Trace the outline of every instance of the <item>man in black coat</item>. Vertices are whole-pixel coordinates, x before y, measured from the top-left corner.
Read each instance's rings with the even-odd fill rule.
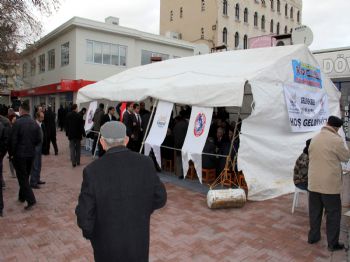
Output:
[[[112,106],[107,108],[109,109],[108,110],[107,114],[103,115],[103,117],[101,119],[101,126],[102,126],[107,122],[113,121],[117,121],[116,117],[115,116],[116,109]],[[98,153],[98,154],[100,158],[103,154],[104,156],[105,151],[100,143],[98,143],[99,148]]]
[[[58,153],[58,150],[56,136],[56,115],[52,110],[52,108],[50,104],[48,108],[45,112],[44,115],[44,123],[46,128],[47,136],[47,142],[45,152],[47,154],[49,154],[50,148],[50,143],[52,143],[54,148],[55,155],[59,154]]]
[[[76,165],[80,165],[81,142],[83,136],[85,137],[84,121],[81,115],[77,111],[77,104],[73,104],[72,107],[72,111],[67,115],[66,120],[66,136],[67,136],[69,140],[70,154],[72,165],[74,168]]]
[[[143,262],[148,261],[149,253],[150,225],[150,217],[153,211],[165,205],[167,196],[165,188],[157,175],[152,161],[149,157],[133,152],[126,148],[128,140],[126,136],[126,126],[120,122],[114,121],[107,123],[101,127],[101,144],[107,152],[104,156],[94,161],[84,169],[82,187],[76,212],[78,225],[82,230],[84,237],[90,240],[93,248],[95,261]]]
[[[20,188],[19,192],[19,196],[18,200],[21,202],[27,201],[28,205],[24,208],[27,210],[31,208],[36,202],[34,194],[30,186],[29,182],[29,178],[35,154],[35,148],[41,141],[41,134],[40,128],[34,120],[29,116],[30,109],[28,103],[22,103],[19,110],[20,118],[16,120],[12,128],[11,135],[11,140],[9,151],[10,158],[13,158],[13,162],[15,167],[18,180]]]

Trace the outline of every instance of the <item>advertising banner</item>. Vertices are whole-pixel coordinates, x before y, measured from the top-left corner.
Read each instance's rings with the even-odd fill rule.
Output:
[[[84,128],[86,132],[87,131],[90,130],[93,126],[93,117],[95,112],[97,108],[97,101],[94,101],[90,103],[88,110],[86,114],[85,124]]]
[[[166,102],[162,101],[159,101],[157,107],[153,122],[148,136],[145,142],[145,147],[144,154],[148,156],[152,148],[159,165],[161,167],[161,154],[160,147],[164,140],[166,136],[171,114],[173,109],[173,103]]]
[[[184,175],[186,177],[189,166],[189,160],[193,161],[199,180],[202,184],[202,153],[209,131],[211,123],[213,111],[213,108],[198,107],[194,106],[192,108],[191,115],[187,132],[183,147],[182,148],[182,158]]]
[[[327,121],[329,113],[328,108],[328,100],[326,91],[317,90],[313,91],[309,88],[297,85],[284,85],[284,91],[285,99],[289,116],[289,119],[292,130],[292,132],[307,132],[320,130],[320,129]]]
[[[294,82],[307,85],[309,86],[316,87],[322,89],[322,81],[320,68],[318,68],[306,63],[304,63],[298,60],[292,60],[293,69],[294,75]]]

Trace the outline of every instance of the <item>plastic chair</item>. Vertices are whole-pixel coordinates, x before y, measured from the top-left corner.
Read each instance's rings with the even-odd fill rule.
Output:
[[[295,191],[293,201],[292,210],[292,214],[294,213],[295,207],[299,206],[298,205],[299,197],[299,193],[307,193],[307,197],[308,196],[308,192],[309,191],[300,189],[297,187],[295,187]],[[308,208],[308,199],[307,201],[307,210]]]

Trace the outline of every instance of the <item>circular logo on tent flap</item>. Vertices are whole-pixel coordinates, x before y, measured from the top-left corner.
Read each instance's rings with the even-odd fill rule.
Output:
[[[194,135],[197,137],[201,136],[203,133],[205,128],[206,122],[206,117],[204,113],[199,113],[196,118],[195,120],[194,129]]]
[[[157,123],[158,127],[163,128],[166,124],[167,120],[167,116],[163,115],[162,115],[158,117]]]
[[[88,124],[91,124],[93,121],[93,113],[94,115],[93,110],[90,110],[88,114]]]

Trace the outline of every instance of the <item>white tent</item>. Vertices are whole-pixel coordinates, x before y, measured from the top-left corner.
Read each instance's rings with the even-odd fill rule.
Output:
[[[241,107],[244,94],[244,88],[246,81],[250,83],[254,101],[254,107],[250,116],[243,121],[240,138],[240,145],[238,157],[238,166],[244,173],[249,189],[249,200],[264,200],[295,191],[292,176],[294,163],[301,152],[307,139],[315,135],[315,132],[299,133],[292,133],[284,97],[283,86],[294,81],[292,60],[299,60],[305,63],[318,67],[317,62],[306,46],[302,45],[291,46],[233,51],[170,60],[130,69],[94,84],[85,87],[79,90],[76,102],[81,103],[103,99],[114,101],[140,101],[150,97],[175,103],[201,106],[206,107]],[[328,95],[329,114],[341,116],[339,104],[340,93],[329,79],[322,74],[323,85]]]

